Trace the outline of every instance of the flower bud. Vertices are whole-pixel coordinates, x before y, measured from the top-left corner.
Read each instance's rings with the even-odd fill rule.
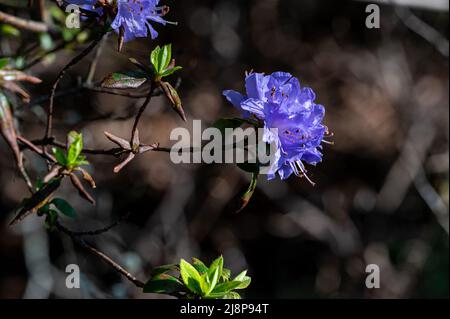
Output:
[[[182,119],[186,122],[186,119],[181,100],[176,90],[171,84],[167,82],[161,81],[160,86],[164,93],[171,103],[173,109],[179,114]]]

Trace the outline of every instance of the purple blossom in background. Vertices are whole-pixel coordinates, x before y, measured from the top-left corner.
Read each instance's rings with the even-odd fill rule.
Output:
[[[266,76],[260,73],[252,73],[246,77],[246,96],[236,91],[229,90],[222,92],[228,101],[243,112],[244,118],[256,118],[264,123],[264,131],[263,142],[274,143],[277,149],[274,161],[268,173],[268,180],[275,178],[277,172],[282,180],[286,179],[293,173],[298,176],[303,176],[307,177],[304,163],[315,165],[322,161],[321,144],[325,135],[329,131],[322,123],[325,113],[324,106],[314,103],[315,95],[311,88],[301,87],[298,79],[287,73],[277,72]],[[277,134],[271,129],[277,129]]]
[[[173,23],[165,20],[161,17],[168,13],[169,7],[165,6],[158,6],[160,1],[161,0],[118,0],[114,2],[117,7],[112,10],[117,13],[112,22],[111,27],[119,34],[122,27],[125,43],[136,38],[147,37],[150,30],[151,39],[155,39],[158,35],[158,33],[153,27],[150,22],[156,22],[165,25],[168,23]],[[102,8],[96,8],[95,5],[99,2],[96,0],[68,0],[67,3],[79,5],[85,9],[97,12],[101,12]],[[109,12],[109,10],[105,10],[105,12]]]
[[[111,26],[117,33],[122,26],[124,29],[124,41],[126,42],[141,37],[146,37],[149,30],[152,39],[154,39],[158,36],[158,32],[153,28],[149,21],[160,23],[164,25],[168,22],[161,17],[167,13],[168,7],[164,6],[158,7],[159,0],[118,0],[118,12]]]

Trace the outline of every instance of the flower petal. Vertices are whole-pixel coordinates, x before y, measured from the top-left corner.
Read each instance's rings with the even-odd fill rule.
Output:
[[[244,100],[241,104],[241,108],[244,110],[254,114],[255,115],[260,119],[264,119],[265,115],[264,110],[264,103],[260,100],[252,98],[248,98],[250,99]]]
[[[267,90],[267,85],[269,78],[265,76],[261,73],[253,73],[249,75],[248,75],[246,79],[246,88],[247,94],[249,98],[260,99],[261,101],[264,97]]]

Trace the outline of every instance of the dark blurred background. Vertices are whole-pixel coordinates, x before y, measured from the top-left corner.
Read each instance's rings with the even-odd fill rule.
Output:
[[[129,55],[147,63],[149,52],[158,44],[173,43],[177,63],[182,66],[180,92],[188,118],[188,124],[183,124],[162,97],[153,100],[140,123],[141,140],[147,143],[160,142],[163,147],[173,144],[168,138],[172,129],[181,125],[191,129],[193,119],[201,119],[205,127],[223,116],[237,116],[238,112],[220,95],[223,89],[244,90],[244,71],[253,70],[260,72],[286,71],[298,76],[302,85],[312,87],[327,111],[325,123],[334,134],[335,145],[324,147],[324,162],[310,169],[311,177],[317,184],[314,188],[304,179],[292,177],[287,181],[267,181],[261,176],[253,199],[243,213],[233,214],[233,202],[249,183],[249,176],[232,165],[173,165],[165,153],[146,153],[117,174],[112,171],[118,160],[111,157],[88,157],[98,187],[94,192],[98,206],[92,207],[82,201],[68,184],[58,194],[72,203],[81,217],[77,220],[63,220],[72,229],[83,230],[101,227],[130,212],[129,219],[107,233],[88,240],[144,281],[152,267],[195,256],[207,262],[221,254],[234,273],[248,267],[253,282],[243,296],[252,298],[448,298],[449,109],[448,80],[448,1],[396,1],[420,6],[381,4],[381,29],[369,29],[365,27],[367,1],[295,0],[161,1],[172,7],[167,19],[178,22],[179,26],[155,26],[161,35],[156,41],[141,39],[127,44],[123,52],[116,53],[116,35],[108,37],[94,80],[100,80],[110,72],[131,67],[127,61]],[[146,298],[159,296],[143,294],[101,261],[74,246],[69,238],[46,230],[41,219],[33,216],[14,228],[7,227],[13,210],[27,193],[4,142],[0,140],[0,298]],[[84,91],[57,99],[57,135],[61,141],[70,128],[82,131],[88,148],[113,148],[102,133],[108,131],[119,136],[128,136],[133,122],[127,115],[136,111],[142,101]],[[75,53],[66,50],[32,67],[29,71],[43,79],[44,83],[31,89],[32,102],[16,110],[21,133],[30,139],[42,137],[45,120],[45,98],[56,75]],[[82,272],[81,290],[65,288],[65,266],[71,263],[79,264]],[[61,81],[61,89],[73,86],[86,75],[91,55]],[[365,267],[376,263],[381,269],[381,288],[367,290]],[[27,152],[29,166],[35,170],[33,176],[42,176],[46,164]],[[2,48],[14,46],[14,39],[3,37]]]

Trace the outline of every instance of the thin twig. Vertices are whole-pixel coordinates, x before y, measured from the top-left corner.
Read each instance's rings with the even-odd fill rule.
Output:
[[[122,215],[119,219],[107,226],[99,229],[87,231],[76,231],[70,230],[67,228],[65,228],[66,232],[71,232],[69,233],[73,236],[96,236],[107,232],[113,228],[117,226],[123,221],[129,218],[130,213],[128,213],[123,216]],[[65,227],[62,224],[61,227]]]
[[[104,155],[119,156],[130,151],[121,148],[101,149],[93,149],[83,148],[82,154],[97,155]],[[66,147],[64,143],[57,141],[53,138],[46,139],[34,140],[29,143],[40,146],[44,145],[48,146],[49,145],[55,146],[60,148],[64,148]],[[155,147],[149,151],[155,152],[171,153],[171,148],[167,147]],[[185,151],[192,152],[194,151],[193,147],[185,149]]]
[[[63,97],[81,92],[82,91],[86,90],[98,93],[118,96],[125,97],[133,99],[142,99],[147,97],[147,94],[135,94],[128,92],[123,92],[105,89],[95,85],[90,85],[84,84],[75,87],[67,88],[69,89],[60,90],[56,92],[54,98]],[[25,106],[28,108],[38,105],[48,100],[48,95],[45,95],[34,98],[30,103],[21,105],[19,109]],[[153,95],[155,97],[161,95],[161,91],[156,89]]]
[[[92,42],[88,47],[75,57],[62,69],[52,87],[49,100],[49,105],[47,119],[47,125],[46,129],[45,138],[51,137],[52,133],[53,110],[54,108],[54,99],[57,87],[59,83],[69,69],[75,65],[79,62],[95,48],[101,40],[106,33],[102,33],[99,37]]]
[[[138,128],[138,126],[140,119],[146,108],[151,101],[154,91],[153,87],[154,87],[152,82],[149,93],[146,98],[146,99],[143,104],[140,108],[134,122],[131,137],[130,142],[131,144],[134,139]]]
[[[136,287],[140,288],[144,287],[145,284],[134,276],[128,271],[105,254],[83,240],[74,235],[72,232],[62,225],[58,221],[54,224],[58,230],[67,235],[75,242],[85,249],[101,259],[113,268],[117,272],[133,283]]]
[[[21,143],[22,147],[24,147],[32,151],[38,155],[49,161],[53,162],[57,161],[52,156],[44,152],[35,145],[40,145],[32,142],[21,136],[17,136],[17,140]]]
[[[103,48],[107,40],[108,36],[108,34],[102,38],[102,39],[96,51],[95,56],[91,63],[86,80],[86,84],[90,85],[91,84],[92,84],[99,59],[103,50]]]
[[[46,32],[50,31],[50,30],[49,26],[44,23],[30,20],[24,19],[11,15],[5,13],[1,11],[0,12],[0,22],[2,23],[9,24],[21,29],[25,29],[34,32]]]
[[[41,21],[46,22],[47,22],[49,17],[48,13],[46,9],[45,2],[45,0],[38,0],[39,10]]]

